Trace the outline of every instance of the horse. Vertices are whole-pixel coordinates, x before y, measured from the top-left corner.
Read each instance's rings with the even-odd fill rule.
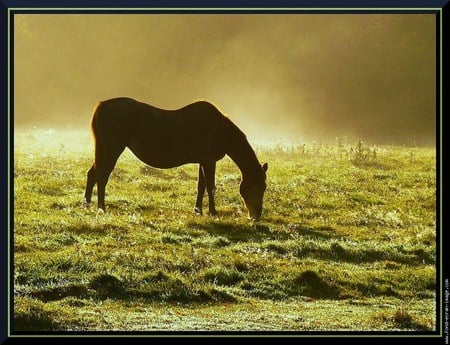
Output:
[[[130,98],[120,97],[99,102],[94,110],[91,121],[91,127],[95,144],[95,154],[94,161],[88,172],[84,200],[86,206],[90,205],[93,188],[97,183],[98,210],[105,212],[105,189],[110,175],[121,153],[128,147],[139,160],[152,167],[166,169],[190,163],[199,163],[196,200],[194,208],[195,213],[201,215],[204,194],[207,190],[209,205],[209,215],[217,215],[214,198],[216,162],[228,155],[241,170],[240,194],[248,211],[249,218],[255,221],[261,219],[263,198],[266,188],[266,175],[268,163],[260,164],[253,149],[242,131],[212,103],[205,101],[198,101],[175,110],[161,109]]]

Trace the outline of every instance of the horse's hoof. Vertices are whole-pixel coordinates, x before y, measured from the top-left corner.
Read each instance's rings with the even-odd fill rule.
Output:
[[[91,204],[92,203],[89,203],[85,201],[84,201],[82,205],[83,208],[86,209],[90,208]]]
[[[209,211],[208,214],[209,216],[216,217],[218,216],[218,212],[215,210],[213,211]]]
[[[101,208],[98,208],[97,212],[98,214],[102,214],[105,213],[105,210]]]
[[[194,213],[197,215],[202,215],[203,213],[201,208],[197,207],[194,208]]]

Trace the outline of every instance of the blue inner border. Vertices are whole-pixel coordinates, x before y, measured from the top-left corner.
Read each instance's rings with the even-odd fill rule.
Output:
[[[118,0],[114,1],[108,0],[70,0],[66,1],[56,0],[1,0],[8,8],[112,8],[218,8],[323,8],[428,8],[442,8],[447,4],[449,0],[276,0],[262,0],[257,2],[250,0],[227,1],[223,0],[210,1],[200,0],[155,0],[151,1],[143,0]]]

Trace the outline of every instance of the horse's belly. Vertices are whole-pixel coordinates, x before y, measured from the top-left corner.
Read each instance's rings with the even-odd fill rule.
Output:
[[[140,160],[153,167],[158,168],[171,168],[190,163],[198,163],[216,161],[222,158],[225,154],[223,142],[217,134],[202,128],[198,125],[194,126],[198,129],[187,128],[187,125],[181,126],[176,127],[172,126],[158,126],[157,131],[155,127],[147,126],[142,126],[138,134],[130,139],[127,145],[131,150]]]
[[[164,152],[160,152],[153,150],[149,150],[145,152],[141,150],[137,149],[137,150],[130,147],[131,150],[138,159],[150,166],[157,168],[172,168],[184,164],[189,163],[189,159],[181,159],[178,157],[165,150]]]
[[[198,163],[210,161],[216,161],[222,159],[226,153],[218,149],[214,150],[203,148],[189,147],[189,145],[182,146],[173,148],[164,146],[148,148],[146,149],[129,147],[136,157],[148,165],[157,168],[167,169],[172,168],[189,163]]]

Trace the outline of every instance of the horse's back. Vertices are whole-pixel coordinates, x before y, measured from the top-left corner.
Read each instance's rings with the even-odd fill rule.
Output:
[[[206,122],[221,121],[224,116],[212,103],[205,101],[197,101],[184,106],[178,109],[170,110],[155,107],[131,98],[123,97],[105,100],[98,103],[93,116],[101,117],[110,122],[117,121],[123,122],[125,117],[130,121],[136,118],[144,120],[167,121],[173,122],[178,121],[183,122],[183,120],[193,122]]]
[[[99,103],[94,113],[92,124],[95,136],[100,136],[104,143],[108,145],[129,147],[136,156],[148,164],[157,167],[170,167],[187,163],[200,162],[206,160],[218,160],[224,156],[229,138],[230,122],[214,105],[206,101],[198,101],[175,110],[168,110],[159,108],[128,98],[114,98]]]
[[[151,113],[153,108],[149,105],[138,101],[131,98],[124,98],[115,98],[102,101],[98,104],[94,112],[94,117],[100,117],[106,121],[112,122],[117,121],[123,122],[125,117],[130,120],[133,117],[137,117],[140,113],[144,112]]]

